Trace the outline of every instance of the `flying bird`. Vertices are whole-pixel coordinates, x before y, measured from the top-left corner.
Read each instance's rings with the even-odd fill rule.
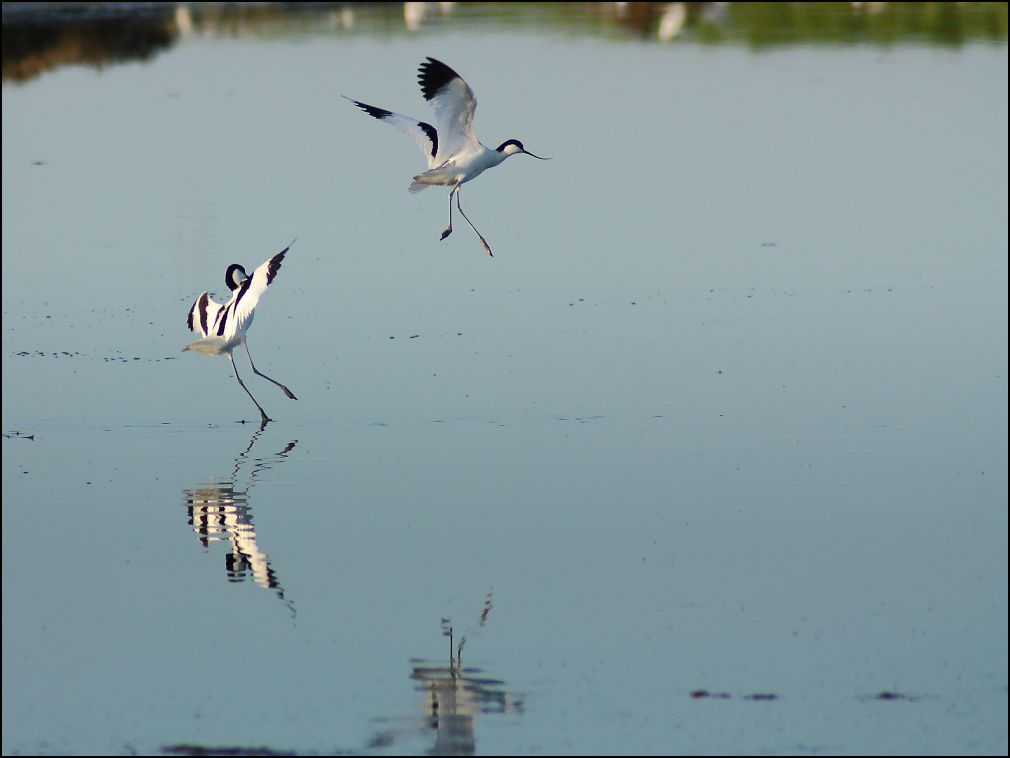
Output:
[[[243,266],[234,263],[228,267],[225,276],[225,282],[233,294],[225,306],[215,302],[206,291],[200,294],[189,311],[187,322],[189,329],[203,337],[182,349],[206,355],[216,355],[227,354],[239,384],[252,400],[260,412],[263,426],[271,420],[241,379],[233,358],[233,350],[241,344],[245,347],[253,372],[276,385],[291,399],[297,399],[289,388],[256,369],[247,344],[247,333],[252,323],[256,306],[276,276],[289,249],[289,246],[263,263],[249,276]]]
[[[492,255],[490,246],[463,211],[460,202],[460,187],[488,169],[498,165],[511,155],[525,154],[541,160],[550,160],[527,151],[520,140],[510,138],[492,150],[477,140],[472,125],[477,100],[471,88],[455,71],[440,61],[428,56],[419,66],[418,77],[423,96],[431,105],[435,114],[435,125],[348,98],[367,114],[398,129],[412,139],[425,154],[429,169],[413,177],[409,192],[415,193],[432,186],[445,186],[453,188],[449,194],[449,225],[441,234],[442,241],[452,233],[452,201],[455,194],[457,208],[477,235],[486,251]]]

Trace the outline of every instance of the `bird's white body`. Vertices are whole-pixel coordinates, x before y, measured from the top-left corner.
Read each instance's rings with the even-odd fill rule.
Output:
[[[478,142],[476,148],[466,153],[462,153],[448,160],[443,164],[416,176],[408,189],[412,192],[418,192],[429,186],[457,186],[472,180],[488,169],[497,166],[513,153],[500,152],[489,148]]]
[[[227,355],[232,364],[237,380],[259,409],[264,424],[269,420],[262,408],[242,382],[234,363],[233,350],[241,345],[245,347],[254,373],[279,386],[289,398],[296,399],[292,392],[285,386],[258,371],[253,363],[246,339],[247,333],[253,321],[255,309],[260,299],[273,281],[291,245],[262,264],[249,277],[241,265],[233,264],[227,268],[225,280],[233,295],[224,306],[211,299],[208,292],[200,293],[190,310],[187,319],[188,327],[203,337],[182,349],[205,355]]]
[[[216,354],[230,351],[242,343],[253,319],[256,306],[275,277],[290,246],[261,264],[249,277],[243,267],[233,263],[226,272],[226,284],[233,293],[227,304],[221,305],[210,298],[207,292],[201,293],[190,310],[187,323],[191,330],[200,334],[210,343],[221,345]]]
[[[428,170],[413,177],[409,192],[416,193],[430,186],[451,186],[449,227],[441,234],[444,240],[452,231],[452,196],[456,195],[458,209],[477,234],[489,254],[491,250],[484,239],[469,220],[460,205],[458,192],[461,185],[475,178],[488,169],[498,165],[511,155],[522,153],[544,160],[527,151],[519,140],[508,140],[494,150],[479,142],[474,133],[472,124],[476,106],[476,98],[471,88],[456,72],[438,60],[428,57],[419,67],[418,79],[424,96],[435,112],[435,125],[351,99],[354,104],[373,117],[393,126],[411,138],[425,154]]]

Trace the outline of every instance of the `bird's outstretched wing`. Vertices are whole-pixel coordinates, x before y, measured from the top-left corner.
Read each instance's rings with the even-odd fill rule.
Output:
[[[396,113],[351,99],[343,96],[369,115],[396,128],[410,138],[423,152],[430,168],[435,165],[435,159],[438,149],[438,138],[436,129],[432,125],[402,114]]]
[[[418,80],[424,97],[434,109],[439,142],[434,165],[438,166],[457,155],[473,152],[479,148],[479,143],[473,132],[472,123],[476,105],[476,98],[470,87],[455,71],[436,59],[429,57],[419,65]]]
[[[282,262],[290,247],[290,245],[259,266],[234,292],[231,301],[219,312],[216,327],[216,334],[230,340],[238,331],[247,329],[259,300],[277,275]]]
[[[188,329],[206,338],[213,328],[220,310],[223,306],[211,299],[207,292],[203,292],[197,298],[189,312],[187,320]]]

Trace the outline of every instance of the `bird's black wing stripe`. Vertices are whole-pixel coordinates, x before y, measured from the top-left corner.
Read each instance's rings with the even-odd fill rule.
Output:
[[[217,336],[223,336],[229,312],[233,304],[231,303],[220,310],[219,311],[217,317]]]
[[[455,78],[460,78],[458,74],[442,62],[428,56],[419,66],[418,80],[425,100],[430,100],[437,95],[440,90]]]
[[[286,248],[273,257],[270,262],[267,273],[267,285],[269,286],[272,282],[280,268],[283,260],[289,248]]]
[[[437,130],[431,125],[425,122],[418,122],[418,126],[427,136],[431,142],[432,145],[431,150],[431,154],[432,158],[436,157],[438,144]]]
[[[373,116],[375,118],[381,120],[393,114],[390,111],[366,104],[359,101],[351,101],[369,115]]]
[[[199,302],[199,297],[198,299],[191,308],[188,314],[187,319],[187,326],[189,330],[193,331],[193,315],[196,309]]]
[[[205,336],[208,332],[208,325],[207,321],[208,313],[208,306],[209,296],[206,292],[200,297],[198,306],[199,310],[199,315],[202,332]]]
[[[253,280],[253,277],[248,277],[241,285],[236,296],[231,304],[234,312],[238,312],[241,300],[248,291]],[[219,327],[218,335],[223,335],[224,331],[224,323],[222,320],[222,324]]]

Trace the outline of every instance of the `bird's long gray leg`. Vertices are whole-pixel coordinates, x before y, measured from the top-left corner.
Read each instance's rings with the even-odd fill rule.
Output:
[[[457,208],[467,222],[478,236],[485,250],[488,252],[489,256],[493,257],[492,251],[485,239],[472,223],[466,215],[461,206],[460,201],[459,185],[456,186],[456,194]]]
[[[231,362],[235,376],[240,385],[252,400],[261,413],[261,422],[264,425],[271,420],[240,378],[238,371],[231,352],[229,352],[228,357]]]
[[[440,241],[448,237],[452,232],[452,205],[453,195],[458,191],[460,184],[455,185],[448,198],[449,208],[449,221],[448,226],[442,233]]]
[[[252,369],[255,374],[273,383],[277,386],[282,389],[285,394],[291,399],[297,399],[293,393],[284,385],[259,371],[255,366],[250,353],[247,343],[243,341]]]

